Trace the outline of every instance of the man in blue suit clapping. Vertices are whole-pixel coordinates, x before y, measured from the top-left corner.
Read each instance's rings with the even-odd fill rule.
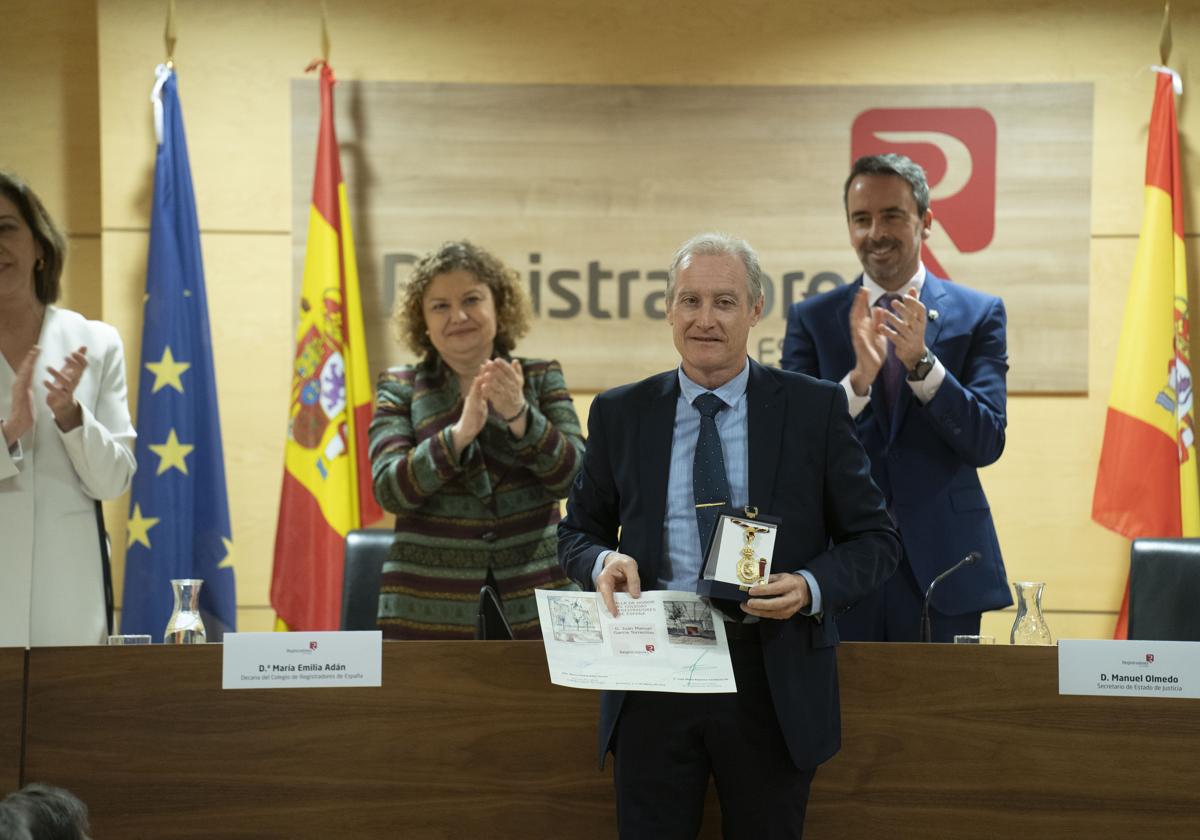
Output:
[[[794,304],[789,312],[782,367],[839,383],[845,388],[858,436],[871,458],[873,479],[885,494],[888,510],[901,535],[905,557],[888,583],[837,618],[842,640],[917,641],[923,600],[930,583],[972,551],[981,558],[938,583],[931,602],[932,641],[949,642],[955,634],[978,634],[981,612],[1012,604],[993,520],[976,470],[998,460],[1005,445],[1007,357],[1003,300],[939,278],[927,271],[920,258],[921,243],[930,233],[929,189],[923,169],[903,155],[888,154],[858,158],[844,186],[844,202],[851,241],[864,270],[855,283]]]

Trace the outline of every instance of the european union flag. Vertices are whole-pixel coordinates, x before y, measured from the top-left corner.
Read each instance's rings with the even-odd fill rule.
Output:
[[[209,640],[220,641],[224,632],[236,630],[236,594],[229,515],[200,240],[181,109],[173,69],[159,65],[153,96],[158,143],[149,246],[137,418],[138,439],[136,451],[139,467],[131,486],[121,633],[147,633],[160,642],[173,608],[172,578],[203,578],[199,604]]]

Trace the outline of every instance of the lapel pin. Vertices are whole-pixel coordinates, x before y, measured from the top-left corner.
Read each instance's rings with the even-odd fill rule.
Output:
[[[928,319],[932,321],[936,321],[939,316],[938,310],[934,309],[930,309],[928,313]]]

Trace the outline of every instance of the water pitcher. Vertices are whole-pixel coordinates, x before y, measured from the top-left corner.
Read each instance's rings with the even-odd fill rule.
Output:
[[[184,644],[205,643],[206,639],[205,627],[199,611],[198,598],[203,579],[175,579],[171,581],[174,598],[173,610],[164,633],[164,644]]]
[[[1017,615],[1011,631],[1010,642],[1015,645],[1053,645],[1052,637],[1044,619],[1041,603],[1045,582],[1027,582],[1013,582],[1016,598]]]

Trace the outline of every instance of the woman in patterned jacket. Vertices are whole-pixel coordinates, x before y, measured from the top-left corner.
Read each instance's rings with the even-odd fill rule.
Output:
[[[383,508],[396,514],[396,535],[381,578],[379,622],[386,639],[471,639],[480,587],[494,582],[517,638],[539,638],[534,588],[575,588],[561,572],[556,555],[556,527],[560,517],[559,499],[565,497],[582,463],[583,443],[580,426],[558,362],[510,357],[516,341],[529,330],[530,308],[517,274],[486,251],[466,241],[450,242],[417,263],[395,316],[400,337],[423,361],[390,369],[379,379],[374,418],[369,429],[374,491]]]

